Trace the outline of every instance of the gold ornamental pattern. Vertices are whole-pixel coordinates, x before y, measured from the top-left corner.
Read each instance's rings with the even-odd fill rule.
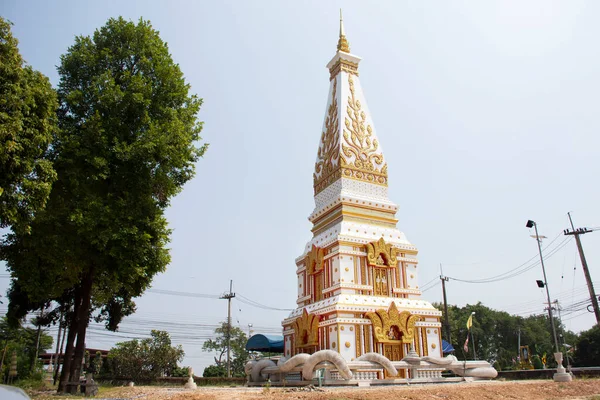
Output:
[[[379,309],[374,312],[369,312],[364,315],[371,320],[375,342],[382,343],[394,343],[401,342],[405,344],[410,344],[414,341],[415,325],[421,318],[406,311],[399,312],[394,302],[392,302],[387,310]]]
[[[367,258],[369,265],[380,267],[397,267],[397,257],[398,251],[392,244],[386,243],[383,237],[377,241],[371,242],[367,244]]]
[[[366,115],[359,100],[355,96],[354,82],[351,75],[348,76],[350,95],[348,98],[347,115],[345,119],[345,128],[343,131],[342,156],[340,160],[342,168],[342,176],[387,186],[387,163],[385,163],[383,156],[378,150],[378,143],[377,139],[373,137],[372,127],[366,123]]]
[[[345,35],[341,34],[340,35],[337,46],[337,50],[340,51],[348,53],[350,53],[350,50],[349,43],[346,38]]]
[[[339,133],[338,104],[336,99],[337,87],[337,79],[333,83],[332,100],[329,107],[325,123],[325,131],[322,132],[315,169],[313,176],[314,180],[315,194],[321,191],[331,183],[340,178],[341,174],[339,168],[339,160],[340,156],[339,149]]]
[[[336,94],[337,90],[337,80],[334,79],[332,95],[332,101],[328,109],[328,112],[325,124],[325,130],[322,134],[318,151],[317,161],[315,164],[314,180],[316,184],[318,179],[326,176],[332,173],[335,167],[339,162],[339,136],[337,133],[339,129]]]
[[[318,346],[318,331],[319,317],[314,314],[308,314],[307,310],[304,308],[302,315],[295,320],[293,324],[293,327],[295,335],[295,348],[303,348],[311,346]]]
[[[330,80],[333,80],[341,71],[357,76],[359,75],[358,70],[358,63],[353,62],[345,59],[341,58],[329,69],[330,73]]]
[[[310,276],[318,273],[322,271],[323,269],[324,249],[318,247],[313,244],[310,252],[306,256],[305,263],[307,272]]]

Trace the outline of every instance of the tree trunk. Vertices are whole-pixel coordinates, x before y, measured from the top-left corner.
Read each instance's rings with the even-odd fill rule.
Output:
[[[78,381],[81,374],[82,367],[85,351],[85,344],[86,332],[89,321],[91,298],[91,292],[93,280],[93,267],[85,276],[82,283],[81,300],[81,305],[78,312],[77,343],[74,352],[73,362],[70,366],[71,371],[70,375],[72,380],[76,382]],[[77,389],[77,386],[70,386],[67,391],[71,393],[76,393]]]
[[[67,387],[67,383],[70,382],[70,367],[72,363],[73,356],[74,350],[74,346],[75,338],[77,330],[76,331],[77,324],[74,317],[72,317],[71,325],[70,323],[67,336],[67,341],[65,351],[63,358],[63,366],[61,371],[59,384],[58,389],[58,393],[64,393]]]
[[[64,393],[67,387],[67,383],[70,382],[70,368],[71,368],[74,350],[74,344],[78,326],[78,315],[81,304],[80,287],[75,292],[72,314],[65,319],[65,328],[68,326],[67,341],[65,351],[63,358],[63,367],[60,375],[60,379],[57,391],[59,393]],[[67,318],[69,320],[68,324],[66,322]]]
[[[39,324],[39,319],[38,321],[37,336],[35,354],[31,363],[31,365],[30,370],[32,374],[34,370],[36,365],[39,354],[39,347],[41,335],[41,324]],[[40,312],[40,316],[41,318],[41,314]]]
[[[2,357],[0,363],[0,373],[3,371],[3,367],[6,353],[8,348],[8,344],[9,340],[7,338],[5,341],[4,351],[3,349]],[[2,375],[1,382],[4,383],[4,375]]]
[[[64,345],[64,341],[66,336],[66,325],[64,320],[65,316],[64,317],[64,312],[61,312],[61,316],[60,318],[58,336],[57,335],[56,354],[54,371],[53,380],[53,384],[56,384],[61,366],[60,360],[62,355]],[[60,334],[62,329],[62,335]]]

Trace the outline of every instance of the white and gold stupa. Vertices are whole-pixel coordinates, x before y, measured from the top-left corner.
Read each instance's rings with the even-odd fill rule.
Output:
[[[413,348],[419,356],[441,357],[441,313],[421,297],[418,280],[417,249],[397,227],[396,213],[398,208],[388,197],[388,182],[387,163],[360,83],[358,67],[361,57],[351,54],[341,18],[337,53],[327,65],[330,75],[328,101],[314,170],[314,187],[315,209],[308,218],[313,224],[313,238],[308,242],[302,255],[296,259],[298,286],[297,308],[283,321],[285,357],[327,349],[336,351],[347,361],[352,361],[367,353],[379,353],[391,361],[399,361]]]

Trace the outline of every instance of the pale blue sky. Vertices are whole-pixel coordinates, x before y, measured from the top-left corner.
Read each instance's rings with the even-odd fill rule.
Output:
[[[148,18],[160,32],[195,92],[205,101],[199,118],[206,122],[202,137],[212,145],[198,165],[196,177],[173,202],[167,214],[172,228],[172,265],[154,281],[154,289],[216,294],[226,291],[231,278],[236,292],[259,303],[278,308],[295,308],[296,291],[295,263],[311,235],[307,217],[313,208],[312,176],[330,79],[325,64],[333,57],[337,40],[339,7],[344,9],[346,31],[353,53],[361,57],[360,78],[389,167],[390,198],[399,205],[399,227],[419,249],[421,287],[435,279],[443,262],[446,275],[467,279],[482,278],[508,271],[536,255],[537,247],[524,223],[531,218],[539,224],[540,232],[553,239],[568,226],[567,211],[572,211],[576,226],[600,227],[598,175],[600,63],[598,46],[600,3],[580,1],[393,2],[335,1],[144,1],[2,1],[0,14],[13,22],[23,58],[57,84],[56,64],[76,35],[89,35],[110,17]],[[138,313],[123,324],[123,336],[139,336],[153,328],[170,329],[176,342],[184,345],[186,360],[200,374],[213,355],[200,352],[201,341],[226,314],[226,301],[148,293],[138,301]],[[511,279],[489,284],[474,285],[452,281],[448,283],[448,302],[461,305],[480,301],[493,308],[522,313],[543,312],[544,293],[534,285],[541,275],[540,266]],[[585,283],[573,241],[546,261],[551,294],[566,306],[586,297]],[[235,300],[233,320],[246,330],[251,322],[257,332],[274,332],[287,313],[251,307]],[[592,275],[600,283],[599,231],[582,237]],[[564,317],[566,326],[576,331],[592,327],[593,314],[577,312]],[[93,329],[87,341],[90,346],[109,347],[116,339]],[[437,285],[423,294],[428,301],[441,301],[441,289]],[[9,279],[0,279],[3,292]]]

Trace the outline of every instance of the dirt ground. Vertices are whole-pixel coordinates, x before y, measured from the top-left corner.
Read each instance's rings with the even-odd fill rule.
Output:
[[[419,385],[410,385],[361,388],[324,388],[319,391],[297,388],[247,388],[243,387],[223,388],[212,387],[208,388],[199,388],[194,391],[177,388],[153,387],[141,387],[103,388],[96,399],[142,400],[284,400],[292,399],[321,400],[396,400],[400,399],[423,400],[431,399],[440,400],[519,399],[541,400],[554,399],[600,400],[600,379],[578,379],[568,383],[557,383],[547,380],[501,382],[497,381]],[[62,400],[66,398],[49,393],[31,393],[33,400]]]

